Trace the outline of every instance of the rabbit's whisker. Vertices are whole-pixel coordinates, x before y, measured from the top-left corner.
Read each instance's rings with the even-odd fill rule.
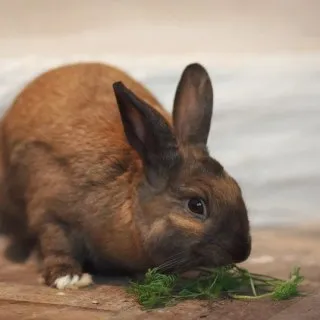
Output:
[[[158,267],[159,270],[163,270],[162,271],[178,265],[186,259],[183,256],[185,252],[183,251],[181,252],[180,252],[171,256],[170,258],[160,265]]]

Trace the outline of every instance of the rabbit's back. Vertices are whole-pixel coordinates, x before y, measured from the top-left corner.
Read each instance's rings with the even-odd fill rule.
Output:
[[[128,148],[112,87],[113,82],[122,81],[138,95],[168,117],[158,102],[146,88],[122,71],[107,65],[96,63],[79,63],[53,69],[39,76],[26,87],[16,99],[4,118],[2,125],[6,141],[7,152],[23,141],[48,143],[56,152],[70,154],[77,152],[95,152],[99,149],[114,148],[122,150]]]

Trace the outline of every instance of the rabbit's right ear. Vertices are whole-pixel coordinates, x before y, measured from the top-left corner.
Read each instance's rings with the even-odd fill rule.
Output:
[[[175,95],[173,113],[173,122],[176,135],[179,141],[184,144],[206,144],[210,129],[213,106],[213,90],[210,78],[207,72],[203,66],[197,63],[193,63],[188,65],[184,70],[180,79]]]
[[[136,150],[143,162],[146,175],[151,184],[155,184],[163,178],[168,177],[168,172],[180,162],[180,156],[176,139],[169,125],[162,115],[144,101],[139,98],[121,82],[115,82],[113,86],[114,91],[121,117],[127,139],[130,145]]]

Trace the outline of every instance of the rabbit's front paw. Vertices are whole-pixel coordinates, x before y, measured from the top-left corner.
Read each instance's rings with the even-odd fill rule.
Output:
[[[71,288],[81,288],[89,286],[94,283],[91,275],[86,273],[84,273],[80,275],[74,275],[68,274],[64,276],[59,277],[54,281],[53,286],[60,290]]]
[[[81,267],[74,261],[70,260],[68,264],[67,263],[61,264],[52,264],[49,266],[47,265],[42,275],[44,282],[49,286],[59,289],[59,290],[81,288],[89,286],[94,283],[91,275],[87,273],[82,273]]]

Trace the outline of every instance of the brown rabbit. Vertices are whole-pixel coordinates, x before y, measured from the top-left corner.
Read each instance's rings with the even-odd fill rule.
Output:
[[[142,272],[151,267],[158,267],[164,271],[182,271],[199,266],[215,266],[244,261],[250,253],[251,245],[247,212],[240,188],[234,179],[228,175],[221,164],[210,157],[206,145],[210,127],[213,105],[213,92],[210,78],[203,66],[196,63],[188,65],[183,72],[175,96],[172,118],[146,88],[123,72],[113,67],[97,63],[80,63],[60,67],[42,74],[25,88],[2,119],[1,127],[0,210],[2,229],[11,239],[15,249],[20,248],[25,260],[35,247],[40,257],[43,277],[47,285],[60,288],[87,286],[93,281],[87,270],[106,273],[116,270],[134,273]]]

